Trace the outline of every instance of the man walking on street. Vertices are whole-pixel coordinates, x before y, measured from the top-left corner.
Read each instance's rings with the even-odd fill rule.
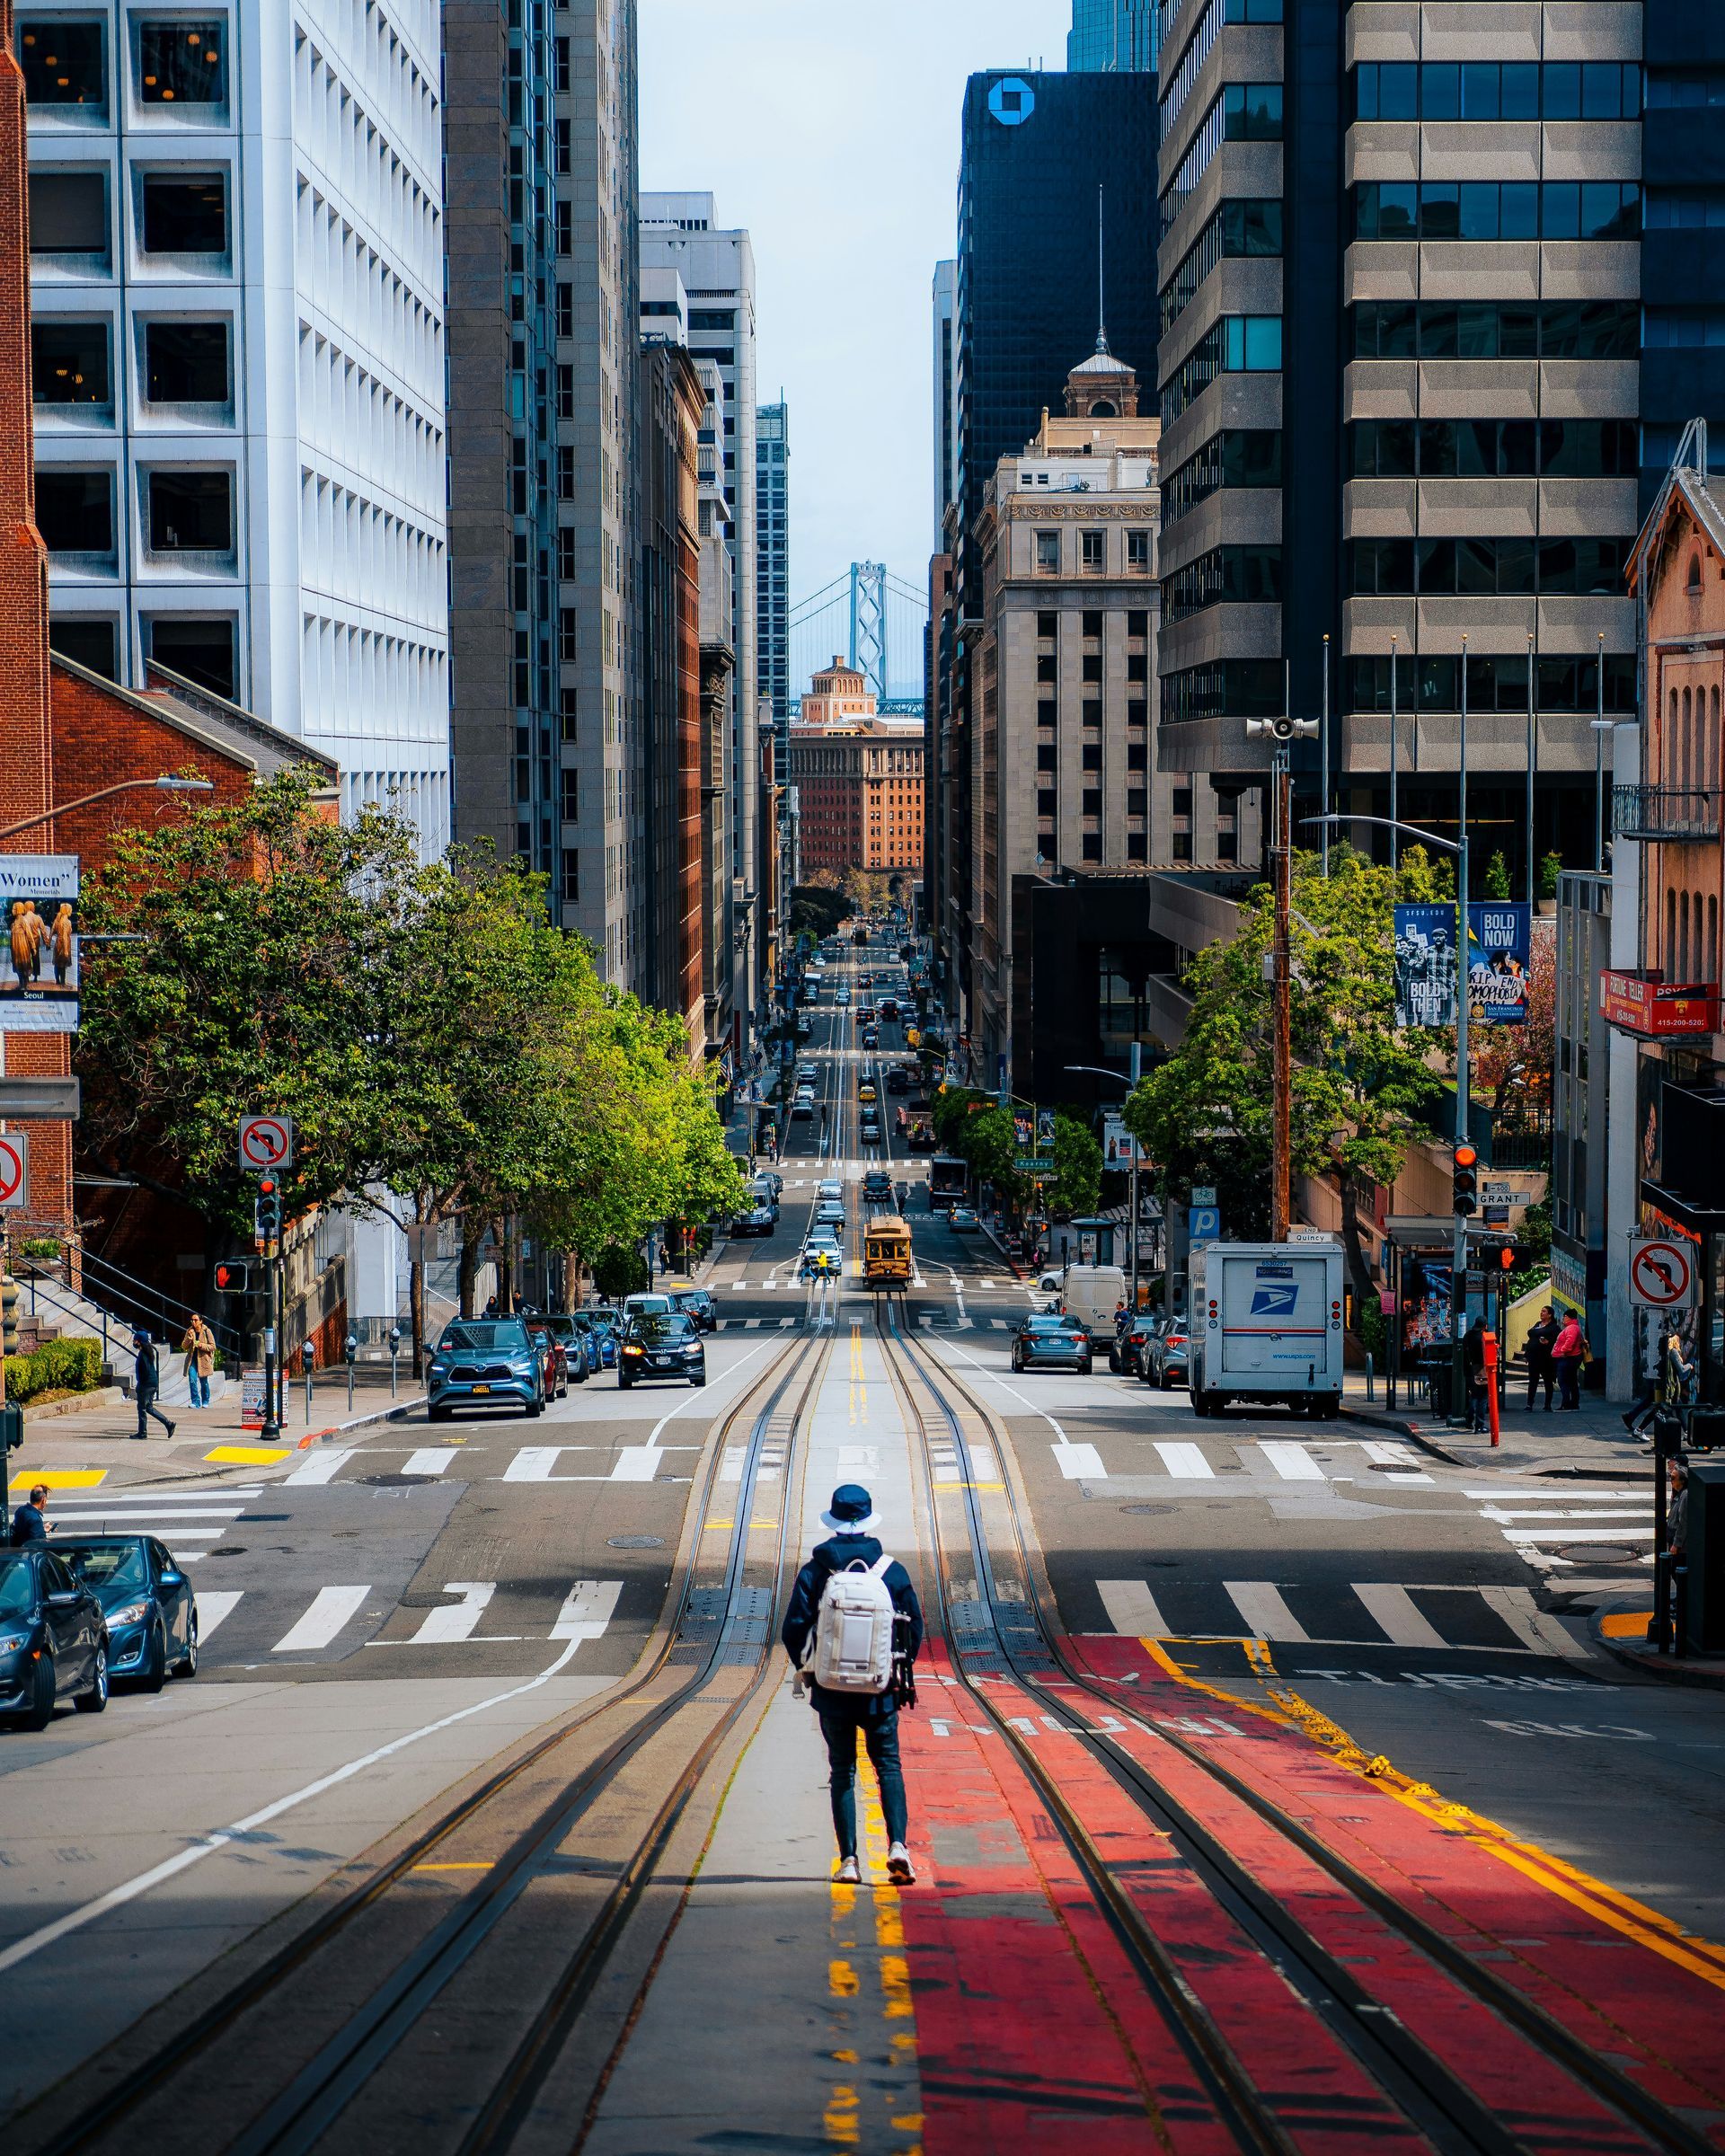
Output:
[[[1559,1330],[1551,1305],[1542,1306],[1538,1321],[1530,1330],[1526,1341],[1527,1373],[1526,1407],[1530,1412],[1536,1407],[1539,1389],[1544,1386],[1545,1411],[1552,1412],[1555,1376],[1552,1349]]]
[[[869,1491],[855,1483],[836,1488],[822,1523],[833,1531],[832,1538],[818,1545],[799,1573],[782,1629],[782,1640],[797,1670],[799,1688],[812,1648],[818,1667],[824,1661],[818,1639],[823,1600],[836,1574],[850,1581],[880,1581],[893,1611],[893,1663],[884,1685],[877,1689],[837,1689],[808,1677],[809,1692],[819,1720],[829,1760],[831,1807],[840,1860],[836,1878],[839,1883],[859,1884],[855,1797],[857,1739],[862,1736],[877,1777],[889,1840],[888,1873],[894,1884],[911,1884],[916,1876],[907,1850],[907,1807],[898,1748],[898,1720],[900,1671],[907,1675],[923,1643],[924,1623],[916,1594],[902,1565],[883,1556]]]
[[[1469,1427],[1473,1433],[1482,1434],[1487,1427],[1487,1394],[1488,1376],[1485,1362],[1485,1327],[1483,1316],[1476,1315],[1464,1335],[1462,1343],[1462,1360],[1466,1386]]]
[[[157,1353],[147,1330],[140,1330],[135,1334],[135,1396],[137,1411],[137,1427],[132,1436],[141,1441],[147,1436],[147,1418],[153,1418],[163,1425],[170,1438],[173,1436],[176,1425],[155,1405],[160,1384],[160,1366]]]
[[[39,1482],[31,1489],[28,1500],[17,1507],[11,1523],[10,1542],[13,1548],[22,1547],[34,1541],[45,1541],[49,1535],[45,1516],[49,1493],[48,1484]]]

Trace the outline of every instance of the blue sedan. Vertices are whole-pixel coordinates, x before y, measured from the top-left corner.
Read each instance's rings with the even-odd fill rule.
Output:
[[[1028,1315],[1021,1323],[1013,1338],[1011,1353],[1012,1368],[1018,1373],[1035,1367],[1068,1367],[1088,1374],[1092,1366],[1092,1348],[1087,1334],[1078,1321],[1063,1315],[1049,1313]]]
[[[69,1696],[83,1712],[102,1712],[109,1698],[108,1636],[98,1598],[45,1542],[0,1552],[0,1714],[36,1731],[47,1727],[58,1701]]]
[[[99,1601],[109,1635],[110,1674],[115,1680],[133,1680],[146,1692],[160,1692],[169,1674],[194,1676],[199,1664],[198,1621],[195,1595],[185,1571],[159,1541],[145,1535],[102,1533],[55,1539],[54,1551]]]
[[[593,1333],[598,1351],[597,1367],[615,1368],[618,1365],[619,1337],[622,1321],[619,1312],[610,1306],[595,1306],[578,1313]]]
[[[518,1317],[491,1320],[460,1320],[447,1326],[429,1367],[428,1417],[432,1423],[449,1420],[457,1407],[518,1406],[530,1419],[542,1415],[546,1399],[545,1357],[530,1335],[525,1321]]]

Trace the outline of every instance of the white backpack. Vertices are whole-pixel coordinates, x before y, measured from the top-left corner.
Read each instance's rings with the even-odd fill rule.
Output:
[[[817,1614],[811,1675],[818,1685],[835,1692],[876,1694],[885,1692],[892,1683],[894,1606],[884,1579],[893,1558],[885,1554],[871,1567],[858,1558],[828,1577]]]

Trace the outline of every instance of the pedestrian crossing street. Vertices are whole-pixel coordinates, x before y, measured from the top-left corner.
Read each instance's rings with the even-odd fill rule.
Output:
[[[1404,1584],[1374,1581],[1297,1586],[1264,1580],[1198,1581],[1168,1587],[1138,1578],[1097,1579],[1095,1587],[1112,1632],[1142,1638],[1188,1642],[1262,1642],[1271,1647],[1424,1648],[1460,1654],[1517,1653],[1571,1661],[1590,1659],[1590,1650],[1555,1617],[1535,1606],[1533,1588],[1501,1585]]]

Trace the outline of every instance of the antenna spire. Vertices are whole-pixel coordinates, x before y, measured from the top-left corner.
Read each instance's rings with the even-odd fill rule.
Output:
[[[1110,350],[1105,326],[1105,280],[1103,214],[1103,184],[1098,183],[1098,291],[1099,327],[1096,350],[1099,355],[1108,355]]]

